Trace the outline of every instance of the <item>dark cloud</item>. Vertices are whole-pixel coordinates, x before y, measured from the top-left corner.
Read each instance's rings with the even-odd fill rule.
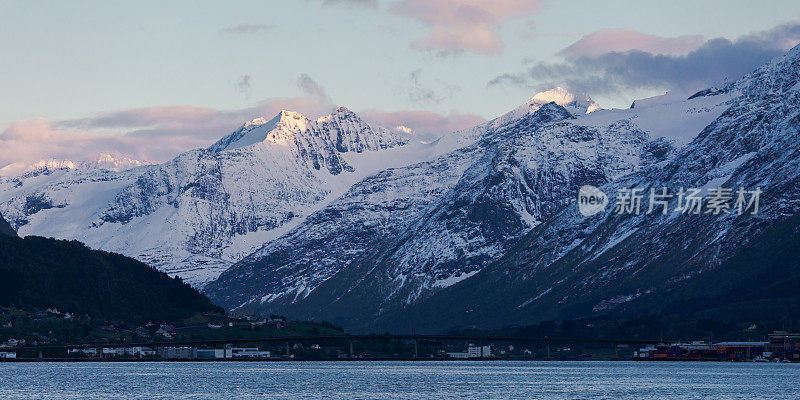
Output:
[[[410,73],[411,86],[409,90],[409,98],[413,103],[424,104],[438,103],[442,100],[433,89],[428,88],[421,83],[420,79],[422,72],[421,68]]]
[[[251,84],[251,75],[243,75],[235,84],[236,89],[244,96],[245,100],[249,100],[250,98],[252,85]]]
[[[334,102],[323,87],[322,87],[307,74],[303,73],[298,77],[297,82],[298,87],[308,96],[316,100],[319,104],[333,106]]]
[[[451,96],[456,92],[460,90],[460,87],[437,79],[432,82],[425,83],[422,77],[423,73],[423,69],[418,69],[411,72],[408,76],[408,86],[401,89],[407,93],[409,100],[413,103],[421,105],[435,105],[440,104],[446,99]]]
[[[489,86],[503,84],[540,89],[559,86],[600,95],[616,95],[627,91],[645,89],[691,91],[725,79],[737,79],[800,42],[800,23],[794,22],[765,31],[745,35],[733,41],[722,38],[709,40],[698,48],[684,55],[654,54],[639,50],[620,52],[608,52],[597,55],[582,54],[566,57],[563,62],[551,63],[536,63],[523,72],[502,74],[488,82]]]
[[[701,35],[686,35],[672,38],[646,34],[629,29],[604,29],[584,36],[579,40],[568,47],[560,51],[558,55],[567,56],[598,56],[610,52],[623,52],[633,50],[638,50],[653,54],[685,55],[703,45],[707,40]]]
[[[236,34],[243,35],[258,34],[267,32],[276,28],[276,25],[272,24],[259,24],[246,23],[222,29],[221,32],[228,34]]]

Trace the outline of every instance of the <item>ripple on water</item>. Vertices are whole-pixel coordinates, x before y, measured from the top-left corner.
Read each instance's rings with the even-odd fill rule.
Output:
[[[0,399],[320,399],[501,399],[704,399],[775,399],[800,398],[800,364],[621,362],[276,362],[254,363],[223,362],[203,363],[156,362],[152,363],[0,363]]]

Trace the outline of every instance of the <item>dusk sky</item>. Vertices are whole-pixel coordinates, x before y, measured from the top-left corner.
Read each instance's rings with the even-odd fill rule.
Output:
[[[576,92],[586,92],[603,107],[628,107],[633,100],[670,91],[689,92],[726,78],[736,78],[800,42],[800,1],[788,0],[760,2],[720,0],[698,1],[398,0],[297,0],[293,1],[140,1],[119,5],[104,1],[0,1],[0,52],[3,56],[0,77],[0,168],[11,166],[7,171],[44,158],[81,159],[108,152],[154,162],[164,161],[186,149],[207,145],[251,118],[273,115],[285,107],[316,118],[343,104],[371,121],[390,126],[405,125],[427,136],[467,127],[510,110],[542,90],[558,85]]]

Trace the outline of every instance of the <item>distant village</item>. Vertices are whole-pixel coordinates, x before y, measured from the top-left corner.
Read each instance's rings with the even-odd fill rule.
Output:
[[[92,322],[92,329],[105,337],[105,343],[118,343],[113,345],[67,345],[65,341],[39,333],[26,332],[24,337],[9,337],[8,332],[25,332],[16,330],[14,320],[6,315],[0,322],[0,361],[51,359],[82,361],[123,360],[222,360],[368,360],[375,359],[493,360],[555,359],[559,360],[604,359],[647,361],[721,361],[800,362],[800,333],[775,331],[762,341],[729,341],[713,342],[699,341],[653,344],[635,350],[627,344],[618,344],[611,348],[599,346],[561,343],[552,345],[508,341],[475,343],[464,340],[438,342],[434,341],[398,340],[391,342],[377,337],[373,340],[349,340],[341,327],[326,322],[318,323],[296,321],[290,322],[282,315],[263,317],[256,315],[222,315],[201,325],[177,326],[171,323],[150,322],[135,327],[109,322]],[[78,321],[83,317],[51,308],[32,313],[25,317],[33,321]],[[335,338],[341,335],[344,340],[337,339],[317,342],[291,340],[300,335],[313,338],[320,335]],[[59,349],[35,353],[29,350],[40,346]],[[248,340],[264,337],[276,339],[269,343]],[[184,345],[189,339],[193,345]],[[92,340],[87,343],[103,343]]]
[[[790,333],[782,331],[778,331],[768,335],[768,341],[731,341],[712,343],[697,341],[686,343],[661,344],[642,348],[634,353],[634,360],[669,361],[737,361],[773,362],[800,362],[800,333]]]
[[[298,342],[290,345],[291,338],[287,337],[284,343],[265,347],[225,345],[217,348],[205,346],[172,346],[164,344],[153,346],[76,347],[67,349],[63,355],[67,359],[93,361],[108,360],[149,361],[258,360],[267,361],[296,360],[296,353],[301,355],[299,359],[308,359],[308,353],[315,353],[319,356],[313,359],[362,360],[383,359],[368,352],[354,351],[352,341],[348,351],[347,346],[314,343],[306,344]],[[701,341],[665,343],[643,347],[625,356],[611,359],[642,361],[740,361],[763,362],[800,362],[800,333],[775,332],[765,341],[718,342],[712,343]],[[403,359],[464,360],[542,359],[541,355],[527,348],[517,348],[512,344],[500,346],[467,344],[457,350],[458,343],[423,354],[416,354],[416,344],[414,344],[414,355]],[[13,361],[18,357],[14,347],[25,346],[26,342],[12,339],[0,344],[0,361]],[[568,345],[553,348],[552,358],[549,347],[546,359],[569,359],[562,356],[574,350]],[[168,334],[170,330],[168,326],[158,328]],[[628,345],[618,345],[616,350],[627,349]]]
[[[297,342],[284,353],[261,349],[257,347],[236,347],[227,344],[224,348],[202,348],[187,346],[166,346],[150,347],[142,346],[120,347],[91,347],[71,348],[66,351],[66,357],[78,360],[170,360],[175,361],[198,360],[260,360],[265,361],[292,360],[296,357],[290,352],[305,349],[320,351],[329,350],[318,344],[312,344],[307,347]],[[491,346],[487,345],[480,346],[469,345],[461,352],[449,352],[441,351],[438,357],[456,360],[496,359],[497,355],[493,354]],[[352,359],[363,360],[371,358],[364,354],[351,354],[341,350],[337,347],[333,347],[337,354],[337,359]],[[17,353],[8,348],[10,343],[3,343],[6,349],[0,352],[0,359],[11,360],[17,358]],[[25,343],[12,343],[17,346]]]

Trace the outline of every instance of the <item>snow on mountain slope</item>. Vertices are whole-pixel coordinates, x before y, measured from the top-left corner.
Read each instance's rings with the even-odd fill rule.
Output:
[[[81,163],[81,167],[86,168],[95,168],[108,170],[117,172],[126,170],[145,165],[150,165],[154,163],[150,162],[137,160],[117,154],[105,153],[101,153],[95,159]]]
[[[164,164],[140,167],[120,172],[63,165],[43,169],[0,181],[0,209],[22,235],[36,235],[80,240],[95,248],[117,252],[134,257],[200,286],[215,277],[233,263],[300,222],[308,214],[340,195],[355,182],[376,171],[420,161],[436,151],[435,145],[412,143],[388,130],[369,125],[342,106],[332,114],[312,121],[296,113],[284,111],[271,120],[259,119],[251,121],[209,148],[189,151]]]
[[[706,124],[722,113],[731,97],[722,95],[683,101],[657,113],[641,110],[591,110],[593,102],[578,103],[575,97],[557,89],[535,97],[509,113],[494,120],[440,139],[437,143],[442,149],[452,146],[455,150],[429,162],[381,172],[356,184],[338,200],[310,216],[303,224],[241,261],[206,287],[206,292],[219,303],[232,308],[287,312],[303,317],[336,318],[353,324],[411,305],[448,286],[468,278],[504,254],[518,238],[568,204],[582,184],[602,185],[645,165],[660,162],[674,154],[674,139],[664,134],[676,126],[691,127]],[[678,123],[657,118],[665,112],[683,121]],[[559,100],[564,106],[551,103],[542,104],[543,99]]]
[[[588,114],[603,108],[594,102],[589,96],[585,94],[579,96],[561,87],[557,87],[550,90],[538,93],[528,101],[510,113],[510,116],[518,117],[521,114],[529,113],[531,109],[540,107],[551,102],[564,107],[575,115]]]
[[[278,300],[291,302],[303,298],[318,285],[340,270],[344,265],[410,220],[456,184],[466,169],[482,156],[486,148],[508,134],[508,126],[499,122],[503,118],[513,122],[507,115],[467,130],[447,134],[430,144],[426,151],[431,155],[454,150],[433,160],[403,168],[389,169],[358,182],[344,195],[326,208],[312,215],[301,226],[246,258],[239,264],[246,265],[232,274],[234,287],[217,290],[211,287],[206,290],[216,292],[228,302],[237,306],[246,301],[271,302]],[[525,105],[526,113],[515,111],[518,119],[528,112],[532,115],[546,104],[531,101]],[[280,265],[279,272],[272,274],[261,270],[258,266],[266,263]],[[557,118],[570,118],[570,113],[565,112]]]
[[[51,171],[74,169],[100,169],[118,172],[145,165],[150,165],[151,163],[125,157],[119,154],[101,153],[93,158],[88,158],[81,161],[71,160],[46,159],[27,165],[12,164],[0,169],[0,177],[13,177],[23,175],[39,174]]]
[[[407,309],[372,322],[377,329],[395,329],[412,324],[419,331],[438,331],[467,326],[482,328],[534,323],[546,319],[570,319],[601,315],[636,316],[702,312],[720,318],[780,318],[796,306],[797,283],[800,278],[796,255],[800,216],[800,46],[726,88],[726,93],[736,93],[724,111],[705,127],[694,140],[669,159],[640,168],[637,172],[617,179],[600,188],[611,197],[606,211],[590,218],[582,217],[573,203],[529,232],[498,262]],[[717,187],[732,188],[735,202],[737,189],[761,190],[758,213],[709,213],[706,207],[698,215],[676,212],[678,197],[669,198],[669,213],[617,214],[613,210],[619,188],[657,189],[664,187],[675,193],[682,187],[708,189]],[[701,92],[690,101],[709,96],[725,96],[718,89]],[[649,201],[646,195],[641,207],[647,209]]]
[[[443,136],[437,140],[439,149],[443,153],[469,145],[484,137],[488,131],[494,131],[527,115],[532,114],[548,103],[554,103],[563,107],[575,116],[579,116],[603,109],[587,95],[578,96],[569,92],[565,89],[558,87],[547,91],[538,93],[524,103],[512,110],[498,117],[484,123]]]

